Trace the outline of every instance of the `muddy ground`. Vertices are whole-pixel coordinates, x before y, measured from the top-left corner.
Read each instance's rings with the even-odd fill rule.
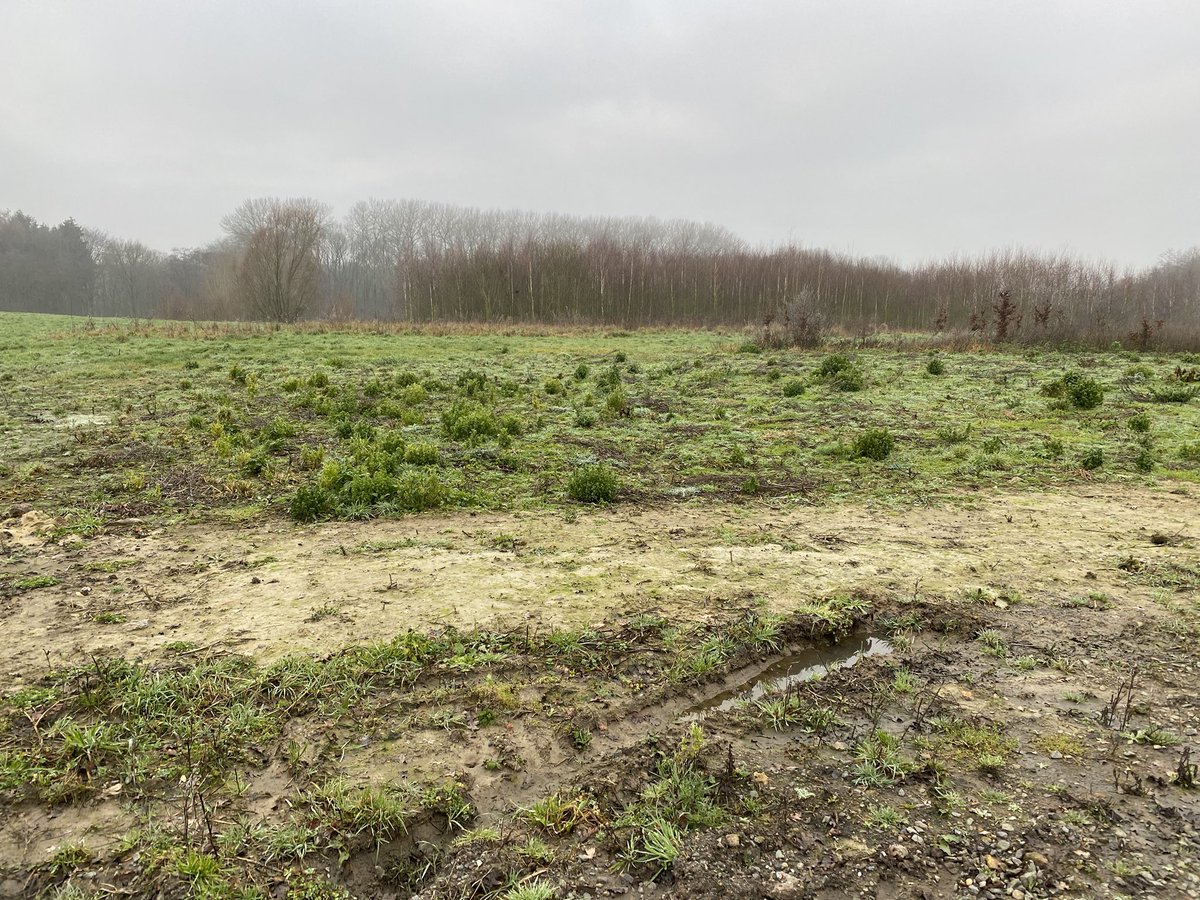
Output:
[[[129,521],[93,538],[49,540],[55,522],[32,508],[3,523],[0,666],[10,692],[37,688],[73,665],[116,656],[176,669],[200,659],[245,657],[263,665],[304,653],[326,660],[351,644],[444,627],[526,637],[469,669],[441,664],[362,715],[301,712],[284,716],[281,733],[230,765],[240,788],[214,802],[216,830],[248,817],[271,825],[295,818],[320,831],[300,799],[333,776],[374,785],[451,779],[471,801],[470,817],[458,823],[440,807],[372,847],[319,845],[281,860],[241,849],[222,863],[221,885],[279,896],[584,898],[614,895],[681,897],[1200,897],[1200,796],[1187,752],[1200,750],[1200,498],[1191,487],[1165,482],[1157,489],[1085,484],[1055,492],[995,494],[928,507],[678,504],[563,514],[436,514],[397,521],[240,529],[229,525],[155,527]],[[185,865],[149,867],[146,846],[125,837],[153,822],[176,829],[184,807],[166,794],[151,796],[118,779],[57,799],[11,786],[0,809],[0,896],[253,896],[213,893]],[[868,636],[888,641],[887,650],[809,681],[770,685],[765,697],[793,703],[794,717],[755,703],[705,710],[709,699],[752,686],[762,671],[817,647],[831,660],[850,655]],[[679,670],[695,647],[658,639],[678,626],[719,629],[738,618],[770,613],[785,624],[772,644],[740,646],[713,669]],[[703,823],[681,803],[669,806],[668,859],[651,851],[654,826],[636,818],[669,770],[697,776],[711,803]],[[581,628],[622,651],[583,664],[540,658],[529,635]],[[23,753],[48,733],[10,709],[4,750]],[[510,711],[495,720],[479,695],[510,684]],[[568,810],[551,824],[521,812],[553,796]],[[76,865],[61,862],[63,846],[85,848]],[[60,698],[35,714],[54,719]]]

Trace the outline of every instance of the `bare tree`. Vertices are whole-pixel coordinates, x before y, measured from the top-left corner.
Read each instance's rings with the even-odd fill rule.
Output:
[[[328,212],[324,205],[309,199],[270,200],[250,200],[223,221],[223,226],[233,239],[244,245],[237,273],[237,289],[243,303],[261,317],[269,320],[289,323],[299,320],[315,307],[321,288],[321,248]]]

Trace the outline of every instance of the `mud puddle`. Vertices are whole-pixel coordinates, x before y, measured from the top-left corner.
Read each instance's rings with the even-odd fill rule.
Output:
[[[888,640],[858,629],[836,643],[808,648],[781,658],[748,680],[713,696],[689,708],[681,718],[685,721],[697,721],[714,711],[728,711],[739,703],[757,701],[769,695],[784,692],[794,686],[819,678],[834,670],[852,667],[865,657],[888,655],[894,651]]]

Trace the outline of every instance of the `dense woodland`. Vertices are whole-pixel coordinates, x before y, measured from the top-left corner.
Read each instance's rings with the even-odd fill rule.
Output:
[[[722,227],[685,221],[625,218],[594,218],[481,210],[415,201],[359,202],[338,220],[316,200],[250,200],[222,220],[223,236],[205,247],[158,252],[135,240],[117,239],[69,220],[51,228],[20,212],[0,213],[0,309],[96,316],[160,317],[191,320],[357,320],[597,323],[630,327],[667,324],[741,326],[768,322],[790,298],[802,297],[806,308],[825,323],[849,332],[880,328],[960,331],[1012,340],[1072,339],[1113,340],[1137,334],[1142,341],[1194,338],[1200,333],[1200,249],[1164,254],[1157,266],[1136,272],[1068,256],[1012,250],[903,267],[883,259],[855,257],[802,247],[753,248]]]

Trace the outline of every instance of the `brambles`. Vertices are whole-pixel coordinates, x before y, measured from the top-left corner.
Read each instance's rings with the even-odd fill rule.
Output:
[[[586,503],[611,503],[616,499],[619,488],[619,480],[612,468],[601,463],[580,467],[570,475],[567,485],[567,495],[573,500]]]
[[[885,429],[873,429],[856,436],[852,449],[852,455],[857,458],[862,458],[880,461],[887,458],[892,452],[894,448],[894,440],[890,432]]]

